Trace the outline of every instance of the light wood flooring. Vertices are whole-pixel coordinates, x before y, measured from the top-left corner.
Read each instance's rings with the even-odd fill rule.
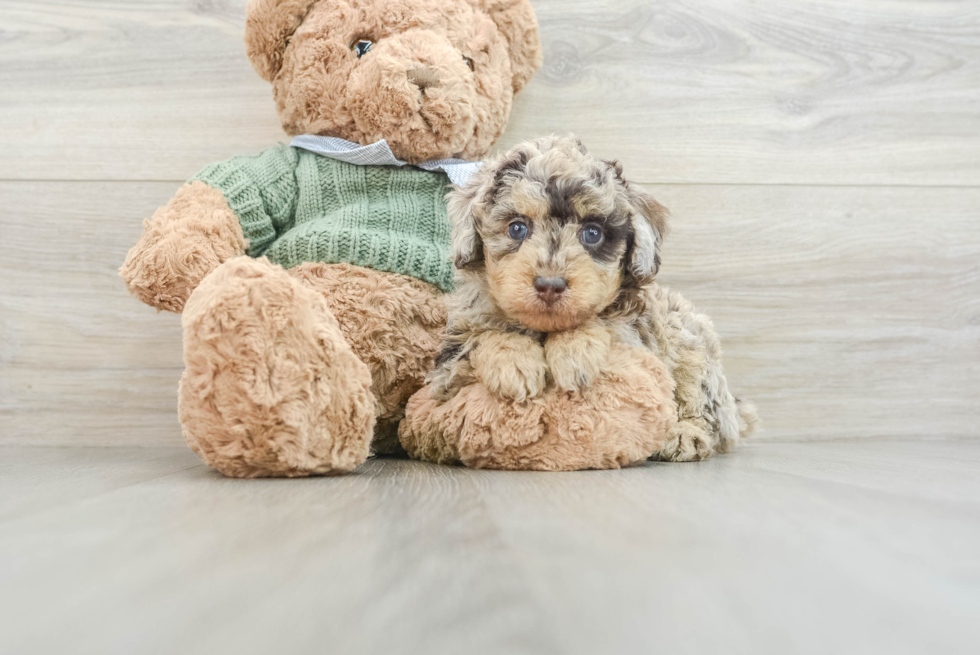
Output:
[[[736,453],[690,466],[655,463],[621,471],[548,474],[477,471],[405,461],[375,460],[351,476],[301,480],[231,481],[210,470],[185,448],[0,448],[0,653],[145,653],[748,653],[975,653],[980,633],[980,441],[867,440],[747,444]]]

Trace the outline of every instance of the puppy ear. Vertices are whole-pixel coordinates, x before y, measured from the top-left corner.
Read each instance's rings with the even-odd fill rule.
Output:
[[[281,69],[283,55],[288,39],[297,29],[316,0],[250,0],[247,9],[245,32],[246,53],[255,71],[266,81],[272,82]]]
[[[512,85],[515,93],[521,90],[536,71],[542,66],[543,58],[537,19],[529,0],[469,0],[477,10],[485,12],[494,22],[508,43],[512,70]]]
[[[447,196],[448,212],[453,232],[453,250],[456,268],[462,269],[484,262],[484,246],[480,231],[483,219],[497,201],[501,187],[509,180],[526,175],[526,168],[533,155],[540,152],[541,143],[549,143],[554,137],[522,142],[510,150],[485,162],[463,187],[455,187]]]
[[[483,186],[476,178],[481,177],[479,173],[467,185],[461,188],[454,188],[447,196],[447,209],[452,229],[452,247],[455,266],[459,269],[464,269],[483,261],[484,257],[482,239],[477,228],[477,219],[474,214],[478,200],[484,195],[481,191]]]
[[[652,280],[660,270],[660,248],[668,230],[667,219],[669,214],[668,210],[645,191],[627,183],[627,191],[630,204],[635,211],[633,219],[634,243],[630,264],[631,272],[641,283]]]
[[[651,281],[659,271],[660,263],[659,253],[662,242],[668,231],[668,210],[645,191],[637,186],[631,185],[622,175],[622,165],[617,161],[606,161],[612,170],[618,183],[622,185],[626,193],[626,199],[633,211],[631,222],[633,239],[624,263],[628,272],[641,284]]]

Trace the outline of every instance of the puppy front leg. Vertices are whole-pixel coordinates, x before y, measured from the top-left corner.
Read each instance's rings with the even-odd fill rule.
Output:
[[[556,387],[566,391],[573,391],[590,386],[599,375],[608,358],[611,344],[611,335],[608,329],[599,324],[590,324],[576,329],[560,332],[550,333],[547,337],[544,348],[545,358]]]
[[[522,334],[499,332],[487,332],[479,336],[477,344],[470,356],[475,377],[492,393],[504,398],[513,399],[520,402],[538,396],[545,388],[547,367],[542,346],[536,340]]]

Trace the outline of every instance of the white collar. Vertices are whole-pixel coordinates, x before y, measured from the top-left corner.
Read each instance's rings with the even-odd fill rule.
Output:
[[[314,135],[295,136],[290,145],[294,147],[310,151],[323,156],[357,165],[382,165],[405,166],[406,162],[395,157],[385,139],[365,146],[340,138]],[[462,186],[482,167],[482,162],[470,162],[460,159],[448,158],[423,162],[413,165],[429,172],[444,171],[454,185]]]

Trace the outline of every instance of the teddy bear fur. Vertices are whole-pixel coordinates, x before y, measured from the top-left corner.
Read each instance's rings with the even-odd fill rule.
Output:
[[[411,163],[451,156],[472,160],[480,159],[503,132],[514,96],[541,64],[541,50],[534,13],[527,0],[252,0],[246,28],[246,49],[258,74],[270,81],[283,127],[288,134],[327,134],[366,144],[385,138],[396,156]],[[371,56],[360,60],[350,57],[350,44],[363,37],[373,42]],[[424,89],[426,102],[421,103],[413,77],[434,71],[438,73]],[[469,59],[478,84],[467,82],[470,72]]]
[[[217,268],[191,295],[183,314],[185,368],[179,388],[179,416],[188,445],[208,464],[233,477],[280,476],[290,477],[354,469],[368,456],[375,417],[371,370],[353,351],[322,294],[265,262],[236,257]]]
[[[651,353],[642,349],[614,346],[607,363],[607,371],[589,386],[579,391],[568,391],[552,386],[539,396],[524,402],[508,399],[491,392],[480,381],[464,387],[448,401],[435,396],[431,385],[424,386],[408,403],[407,415],[400,425],[401,442],[412,457],[440,463],[458,463],[474,468],[560,471],[619,468],[645,460],[663,448],[665,439],[676,423],[677,410],[672,394],[670,377],[664,363]]]
[[[179,391],[179,414],[185,441],[213,468],[234,477],[297,476],[346,472],[361,464],[372,449],[382,452],[398,449],[397,428],[408,399],[422,385],[438,351],[445,320],[444,294],[432,285],[409,276],[341,263],[308,262],[286,270],[262,258],[245,257],[248,242],[227,198],[215,188],[197,180],[186,185],[144,225],[144,232],[119,271],[133,295],[157,309],[183,313],[185,369]],[[247,9],[246,49],[255,70],[271,84],[283,128],[289,134],[317,134],[343,138],[366,145],[385,138],[396,157],[412,162],[448,157],[481,158],[506,126],[514,95],[542,63],[537,24],[528,0],[252,0]],[[371,57],[352,57],[351,44],[359,39],[372,40]]]

